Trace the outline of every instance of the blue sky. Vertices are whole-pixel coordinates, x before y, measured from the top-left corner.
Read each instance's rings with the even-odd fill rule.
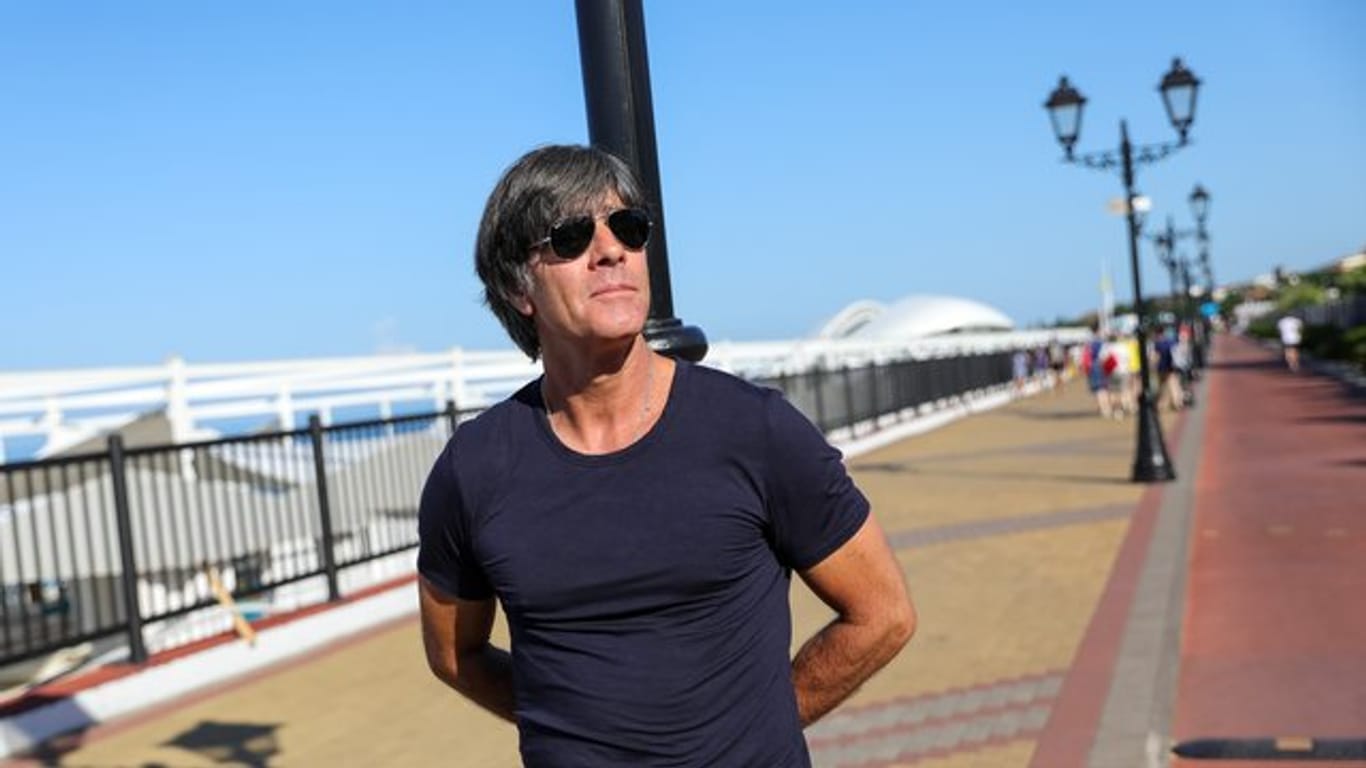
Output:
[[[1243,280],[1277,265],[1304,269],[1366,246],[1366,3],[1350,0],[1152,2],[1137,10],[1100,3],[748,2],[646,0],[645,11],[676,313],[718,341],[802,336],[851,300],[928,293],[964,295],[995,305],[1022,324],[1081,313],[1096,304],[1101,262],[1110,260],[1121,301],[1130,296],[1124,224],[1104,208],[1122,190],[1117,176],[1063,165],[1041,104],[1064,72],[1089,98],[1080,150],[1114,149],[1122,116],[1138,143],[1172,140],[1155,86],[1176,54],[1204,81],[1190,147],[1138,176],[1158,218],[1192,226],[1185,198],[1197,180],[1210,190],[1215,277]],[[471,264],[473,233],[485,196],[504,166],[533,145],[587,141],[573,2],[320,2],[190,3],[10,2],[0,7],[0,275],[7,331],[0,340],[0,370],[146,364],[177,354],[198,362],[512,346],[480,303]],[[1151,251],[1144,250],[1145,286],[1166,286]]]

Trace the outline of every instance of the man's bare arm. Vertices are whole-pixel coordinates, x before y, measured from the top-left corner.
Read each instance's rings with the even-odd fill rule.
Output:
[[[833,709],[897,654],[912,636],[917,622],[915,612],[899,565],[880,527],[871,516],[852,538],[823,561],[800,574],[806,583],[838,616],[804,644],[792,662],[792,676],[802,725],[808,726]]]
[[[424,646],[429,667],[437,677],[461,694],[486,710],[511,722],[515,722],[513,689],[510,656],[506,651],[494,647],[488,643],[497,606],[494,600],[470,601],[449,596],[419,576],[420,604]]]

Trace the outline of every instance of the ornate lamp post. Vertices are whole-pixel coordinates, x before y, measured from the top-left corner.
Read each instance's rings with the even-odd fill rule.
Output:
[[[1190,207],[1197,224],[1196,232],[1199,245],[1199,260],[1203,275],[1203,282],[1206,288],[1207,301],[1213,301],[1215,286],[1209,255],[1209,241],[1206,224],[1209,211],[1210,195],[1198,182],[1189,196]],[[1211,327],[1208,317],[1202,311],[1195,327],[1198,334],[1194,360],[1196,367],[1203,370],[1206,364],[1207,351],[1212,339]]]
[[[1125,189],[1126,213],[1135,312],[1138,318],[1136,333],[1139,349],[1141,393],[1137,431],[1137,444],[1131,479],[1137,482],[1169,481],[1175,478],[1156,412],[1150,378],[1145,321],[1146,314],[1142,292],[1138,253],[1139,225],[1134,208],[1134,166],[1155,163],[1186,145],[1188,132],[1193,120],[1199,81],[1177,58],[1158,86],[1168,117],[1179,138],[1177,143],[1133,146],[1130,142],[1125,119],[1120,121],[1120,145],[1118,150],[1074,156],[1074,147],[1079,137],[1082,112],[1086,99],[1063,77],[1044,105],[1049,112],[1055,134],[1065,153],[1064,160],[1098,170],[1120,170]]]
[[[1193,321],[1188,302],[1191,294],[1189,285],[1182,291],[1181,284],[1178,278],[1189,266],[1184,256],[1178,257],[1176,253],[1176,245],[1180,240],[1196,236],[1196,232],[1191,230],[1176,230],[1172,218],[1168,215],[1165,229],[1146,236],[1154,243],[1159,261],[1169,273],[1171,304],[1174,313],[1184,321]]]
[[[1197,233],[1200,250],[1199,257],[1205,283],[1210,294],[1213,295],[1214,287],[1213,277],[1209,259],[1208,241],[1209,241],[1206,225],[1210,202],[1210,194],[1198,183],[1190,194],[1189,201],[1192,213],[1197,223]]]

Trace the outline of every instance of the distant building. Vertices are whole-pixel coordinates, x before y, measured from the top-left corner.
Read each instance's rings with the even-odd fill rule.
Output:
[[[980,302],[958,297],[923,295],[912,295],[888,305],[869,300],[856,301],[842,309],[823,324],[815,336],[824,339],[845,339],[867,341],[898,341],[957,333],[991,331],[1009,331],[1015,328],[1013,321],[1001,311]]]

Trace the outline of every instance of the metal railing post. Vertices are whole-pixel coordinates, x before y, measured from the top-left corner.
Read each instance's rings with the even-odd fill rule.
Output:
[[[340,599],[337,570],[334,548],[334,541],[325,467],[322,424],[317,414],[311,414],[309,418],[309,429],[314,459],[315,479],[322,537],[321,550],[328,591],[328,600],[334,602]]]
[[[823,370],[819,365],[812,370],[811,374],[814,384],[816,419],[816,424],[819,430],[824,433],[829,431],[826,420],[822,375]]]
[[[459,421],[459,417],[457,405],[455,399],[451,399],[446,402],[445,412],[448,422],[451,434],[454,435],[458,426]]]
[[[875,360],[869,367],[870,377],[869,386],[870,390],[871,406],[869,410],[873,423],[874,430],[876,429],[882,414],[881,404],[879,400],[879,379],[881,374],[881,370]]]
[[[116,433],[110,435],[107,443],[111,469],[111,478],[122,575],[122,588],[126,610],[126,629],[128,636],[130,661],[136,665],[146,662],[148,654],[143,635],[137,585],[138,577],[135,559],[131,515],[128,500],[124,447],[122,436]]]
[[[852,379],[851,367],[846,363],[842,369],[842,376],[844,387],[845,415],[851,438],[855,433],[855,429],[856,419],[854,407],[854,397]]]

